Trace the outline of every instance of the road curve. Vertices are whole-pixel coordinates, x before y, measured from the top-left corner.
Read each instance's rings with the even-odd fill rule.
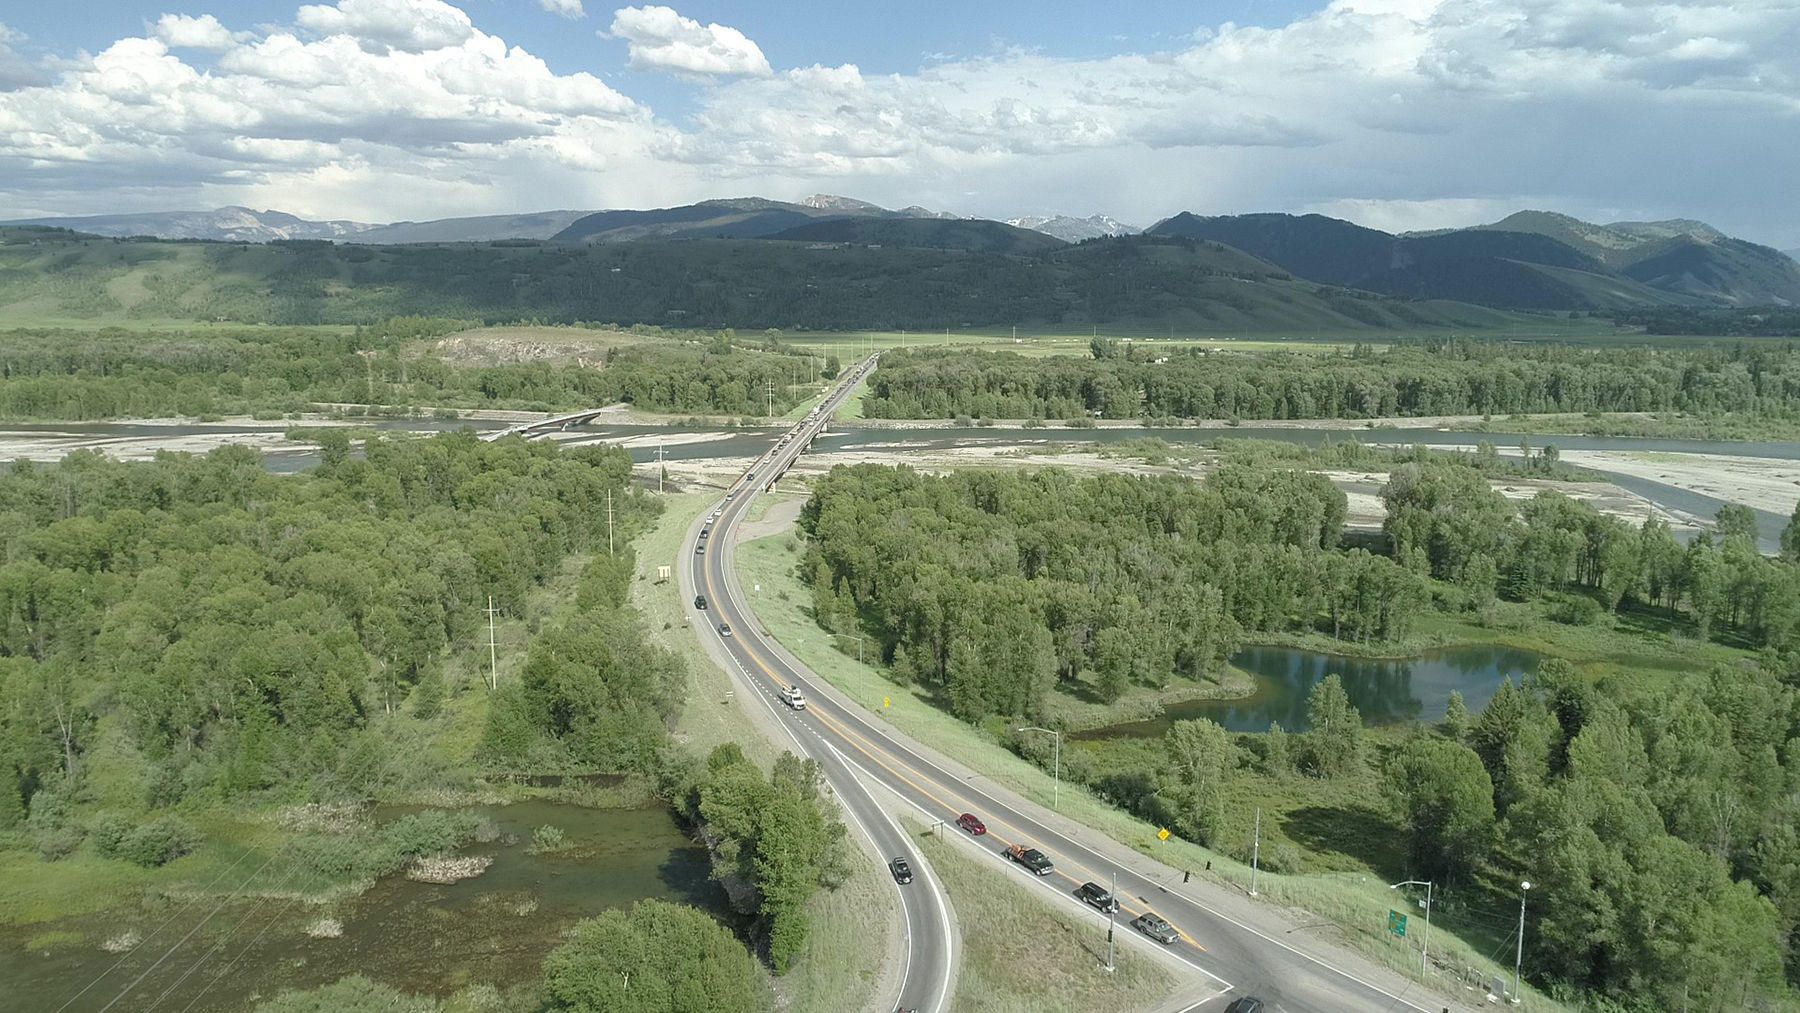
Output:
[[[817,762],[825,779],[857,828],[886,861],[904,857],[914,873],[911,884],[893,884],[901,900],[905,932],[904,964],[895,1000],[897,1008],[925,1013],[948,1013],[956,938],[943,888],[910,840],[847,761],[831,731],[812,710],[793,711],[775,695],[781,686],[799,682],[799,675],[773,657],[754,630],[759,629],[729,571],[732,537],[755,493],[770,485],[804,448],[873,362],[873,358],[852,369],[821,405],[818,412],[790,430],[788,438],[756,462],[747,481],[736,483],[713,520],[703,523],[704,538],[695,536],[684,545],[692,587],[709,602],[706,610],[689,601],[686,605],[702,636],[712,638],[736,669],[735,676],[746,693],[745,706],[769,708],[789,733],[798,751]],[[728,624],[734,634],[723,635],[720,623]]]
[[[707,596],[711,609],[693,614],[717,637],[719,622],[729,623],[735,634],[719,639],[748,688],[772,707],[821,764],[853,814],[884,851],[907,856],[917,870],[927,872],[904,837],[875,804],[862,781],[876,782],[930,820],[951,821],[965,811],[986,821],[987,835],[966,841],[992,858],[995,875],[1012,875],[1060,902],[1073,903],[1073,891],[1087,880],[1109,885],[1117,875],[1120,940],[1127,945],[1158,946],[1127,927],[1137,915],[1152,911],[1171,922],[1181,936],[1165,951],[1195,971],[1188,984],[1195,1010],[1222,1009],[1233,996],[1255,995],[1274,1013],[1436,1013],[1443,1004],[1418,987],[1385,972],[1354,973],[1336,966],[1344,955],[1314,941],[1280,937],[1292,929],[1227,911],[1203,896],[1204,884],[1180,885],[1181,874],[1007,791],[980,782],[978,773],[955,773],[953,761],[935,759],[838,695],[765,634],[736,583],[730,537],[751,501],[786,470],[864,371],[874,366],[871,358],[826,400],[817,417],[797,425],[791,438],[760,458],[727,498],[712,529],[718,551],[692,555],[694,586]],[[938,1013],[946,999],[934,984],[943,980],[951,957],[936,946],[935,934],[948,930],[933,919],[943,902],[929,873],[921,876],[933,889],[904,888],[911,958],[900,1006]],[[999,856],[1014,842],[1044,850],[1057,866],[1049,876],[1034,876]],[[809,699],[807,710],[796,713],[775,701],[778,689],[798,684]],[[1095,914],[1095,931],[1105,933],[1105,918]]]

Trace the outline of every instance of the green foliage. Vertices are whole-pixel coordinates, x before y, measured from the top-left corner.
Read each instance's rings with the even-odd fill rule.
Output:
[[[805,903],[821,885],[834,888],[845,879],[846,830],[822,792],[822,778],[814,762],[783,753],[767,779],[734,743],[716,748],[708,757],[705,771],[694,771],[679,793],[685,813],[699,826],[714,855],[716,877],[748,889],[730,891],[742,913],[755,915],[759,935],[766,941],[770,962],[778,974],[786,972],[803,947],[807,929]]]
[[[1201,351],[1175,351],[1159,362],[1141,354],[1098,354],[1087,360],[1070,357],[1028,357],[1006,352],[930,349],[890,350],[869,380],[862,410],[869,418],[1040,417],[1255,419],[1371,418],[1495,413],[1674,411],[1703,413],[1736,412],[1791,417],[1800,413],[1800,352],[1779,346],[1723,349],[1617,349],[1450,341],[1423,345],[1400,343],[1381,353],[1359,348],[1328,355],[1285,353],[1211,355]]]
[[[0,358],[0,418],[67,420],[225,414],[279,415],[310,409],[315,403],[369,405],[361,414],[418,414],[413,406],[434,405],[437,418],[457,418],[459,409],[571,410],[624,401],[649,412],[764,413],[771,384],[777,411],[787,411],[808,392],[792,384],[803,371],[794,356],[743,349],[722,355],[693,340],[668,336],[608,350],[603,369],[537,362],[465,367],[412,350],[411,341],[470,327],[471,321],[441,319],[416,323],[396,319],[348,333],[294,329],[137,333],[115,329],[87,332],[16,330],[6,333]],[[326,436],[327,471],[349,457],[343,436]]]
[[[1031,474],[967,471],[941,478],[865,466],[833,469],[802,510],[800,524],[811,536],[802,572],[812,575],[816,615],[842,626],[850,618],[823,589],[847,586],[865,628],[886,644],[896,679],[941,687],[953,712],[973,722],[991,715],[1040,720],[1048,691],[1092,671],[1106,695],[1133,684],[1154,685],[1213,677],[1246,630],[1316,631],[1358,642],[1403,635],[1424,600],[1424,582],[1387,560],[1362,550],[1335,552],[1345,510],[1343,494],[1320,476],[1285,470],[1218,469],[1199,486],[1185,478],[1107,476],[1078,480],[1054,469]]]
[[[561,849],[567,837],[561,829],[553,825],[546,824],[535,828],[532,835],[531,849],[537,852],[548,852]]]
[[[700,911],[651,899],[638,902],[629,912],[609,911],[576,924],[570,941],[552,953],[544,963],[544,986],[551,1010],[573,1013],[754,1013],[771,1008],[771,998],[755,961],[734,937]]]
[[[430,997],[409,995],[359,975],[350,975],[336,982],[307,990],[289,990],[254,1006],[254,1013],[439,1013],[442,1004]]]
[[[1492,782],[1478,755],[1464,746],[1423,733],[1411,734],[1388,764],[1387,777],[1407,830],[1411,874],[1441,883],[1457,881],[1481,869],[1493,842],[1495,819]]]
[[[1319,776],[1329,778],[1350,776],[1361,770],[1363,762],[1363,729],[1360,715],[1351,703],[1338,675],[1332,672],[1313,687],[1307,697],[1308,721],[1311,727],[1306,734],[1306,749],[1309,768]]]
[[[1239,760],[1239,751],[1223,728],[1210,720],[1176,721],[1165,735],[1163,746],[1165,758],[1159,779],[1162,802],[1174,827],[1186,838],[1210,846],[1217,846],[1224,831],[1224,782],[1236,770]]]
[[[416,859],[442,855],[468,842],[481,826],[481,818],[471,812],[433,809],[411,814],[376,827],[364,828],[344,835],[313,835],[301,838],[294,845],[299,864],[321,875],[340,882],[364,881],[397,871]]]
[[[134,826],[127,820],[115,814],[102,814],[90,824],[89,837],[101,857],[124,859],[145,867],[160,866],[193,850],[201,838],[192,826],[175,816],[166,814],[146,823]]]

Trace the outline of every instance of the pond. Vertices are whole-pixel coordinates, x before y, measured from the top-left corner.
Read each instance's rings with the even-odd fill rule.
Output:
[[[212,904],[123,907],[91,917],[0,930],[0,990],[31,1008],[53,1009],[121,959],[99,946],[110,935],[134,927],[146,938],[119,966],[68,1008],[68,1013],[94,1013],[149,968],[147,976],[115,1010],[143,1010],[168,989],[159,1007],[201,1013],[242,1011],[286,988],[311,988],[356,972],[408,992],[446,996],[464,985],[486,983],[500,988],[537,978],[542,960],[576,920],[651,897],[689,903],[727,918],[724,891],[710,879],[707,853],[684,835],[666,808],[593,809],[533,800],[507,806],[469,807],[498,824],[500,839],[471,845],[460,854],[492,856],[494,864],[477,877],[441,886],[390,875],[359,896],[319,908],[253,897],[228,905],[157,968],[150,969]],[[565,832],[565,848],[549,854],[527,854],[534,828],[548,824]],[[307,930],[327,915],[341,922],[341,936],[314,939]],[[78,935],[80,940],[27,949],[26,941],[54,931]],[[384,822],[416,809],[384,806],[375,816]],[[195,970],[198,958],[223,939],[222,947]]]
[[[1229,660],[1254,678],[1255,690],[1248,698],[1195,700],[1171,705],[1155,718],[1072,733],[1071,739],[1141,738],[1162,736],[1174,721],[1207,718],[1234,732],[1266,732],[1273,721],[1290,731],[1307,730],[1307,694],[1329,674],[1337,674],[1366,725],[1378,726],[1443,720],[1451,691],[1460,691],[1470,712],[1479,712],[1506,677],[1517,683],[1536,668],[1542,657],[1529,651],[1493,645],[1451,647],[1410,659],[1369,659],[1344,657],[1285,647],[1261,646],[1242,649]]]

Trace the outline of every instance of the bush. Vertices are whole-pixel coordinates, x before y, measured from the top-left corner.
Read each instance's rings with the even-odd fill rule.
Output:
[[[442,421],[448,421],[457,420],[460,416],[458,411],[453,408],[449,408],[439,407],[434,410],[433,415],[435,419]]]
[[[1027,418],[1023,424],[1025,428],[1030,428],[1035,429],[1044,427],[1043,419],[1035,418]]]
[[[149,823],[136,827],[117,844],[118,856],[144,867],[158,867],[191,852],[200,839],[198,832],[183,820],[173,815],[165,815]]]
[[[994,420],[985,416],[983,416],[976,420],[975,425],[978,427],[991,427],[995,425]]]
[[[1066,427],[1076,429],[1092,429],[1096,427],[1096,423],[1091,417],[1083,416],[1067,418],[1064,423]]]
[[[566,843],[566,835],[561,829],[553,825],[544,825],[536,828],[533,832],[531,845],[529,850],[534,853],[549,852],[559,850]]]
[[[1551,619],[1564,624],[1578,626],[1589,626],[1598,624],[1605,617],[1605,609],[1601,604],[1591,598],[1581,595],[1559,595],[1552,602],[1547,612]]]
[[[964,414],[959,414],[954,417],[954,424],[959,427],[969,428],[973,423],[971,416]]]

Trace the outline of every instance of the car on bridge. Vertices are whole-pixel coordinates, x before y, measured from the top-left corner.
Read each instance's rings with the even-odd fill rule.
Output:
[[[896,882],[902,885],[911,884],[913,876],[909,865],[904,858],[896,857],[889,864],[890,870]]]
[[[962,813],[955,821],[956,825],[973,836],[980,836],[986,834],[986,828],[983,822],[972,813]]]
[[[1132,926],[1150,938],[1166,945],[1173,944],[1179,937],[1178,931],[1167,921],[1153,912],[1147,912],[1130,922]]]

